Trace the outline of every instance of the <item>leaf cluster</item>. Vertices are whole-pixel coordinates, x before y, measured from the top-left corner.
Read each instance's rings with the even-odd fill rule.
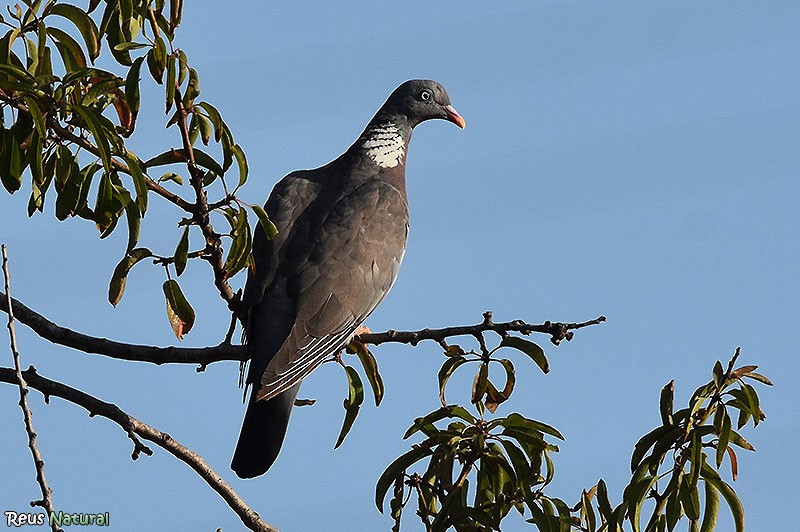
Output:
[[[91,0],[86,9],[65,3],[37,0],[19,4],[0,15],[0,25],[7,29],[0,39],[0,180],[7,193],[18,193],[27,174],[30,181],[29,216],[44,211],[47,194],[55,195],[55,217],[60,221],[76,217],[94,222],[102,239],[110,235],[124,217],[129,230],[125,253],[112,274],[108,298],[113,306],[121,301],[130,269],[146,257],[167,268],[167,279],[164,288],[169,320],[179,339],[191,329],[194,312],[168,269],[181,276],[189,258],[202,258],[211,264],[221,296],[229,302],[235,298],[226,281],[249,265],[252,240],[245,207],[251,208],[269,236],[277,231],[262,208],[244,203],[235,195],[248,179],[248,161],[216,106],[200,99],[200,79],[184,51],[175,45],[176,31],[182,20],[182,0]],[[143,160],[128,148],[127,141],[134,134],[140,106],[143,64],[153,82],[163,86],[167,128],[177,129],[180,145]],[[186,213],[178,222],[184,229],[173,254],[159,254],[139,245],[139,235],[151,191],[156,193]],[[113,57],[114,69],[100,69],[94,64],[104,51]],[[220,235],[213,227],[209,215],[214,212],[230,229]],[[199,228],[203,238],[197,248],[190,249],[191,226]],[[220,183],[221,199],[209,202],[207,188]],[[231,188],[225,178],[235,166],[238,177]],[[204,151],[213,142],[219,155]]]

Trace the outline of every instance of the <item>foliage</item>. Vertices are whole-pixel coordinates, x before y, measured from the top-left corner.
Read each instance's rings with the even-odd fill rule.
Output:
[[[439,372],[442,407],[415,420],[403,438],[422,433],[426,438],[390,464],[377,482],[376,505],[382,512],[385,498],[391,488],[390,513],[395,522],[393,530],[399,530],[401,517],[412,496],[416,496],[416,512],[428,532],[443,531],[452,527],[459,531],[500,530],[502,520],[514,509],[542,532],[616,532],[628,525],[633,532],[671,532],[685,516],[692,531],[709,532],[716,528],[720,494],[730,508],[737,532],[744,531],[744,510],[732,486],[718,472],[727,455],[733,481],[738,476],[735,448],[755,450],[738,432],[751,420],[756,427],[764,418],[756,391],[745,379],[771,384],[767,378],[755,372],[756,366],[733,367],[739,355],[738,348],[725,371],[720,361],[715,364],[711,381],[695,391],[686,408],[673,411],[674,382],[665,385],[659,398],[662,424],[643,436],[635,446],[631,461],[632,476],[619,505],[612,508],[605,482],[601,478],[595,486],[582,492],[574,506],[544,492],[556,475],[550,454],[559,450],[550,440],[564,438],[556,428],[515,413],[492,420],[483,416],[498,399],[507,400],[513,390],[514,368],[508,359],[497,360],[507,371],[507,383],[502,393],[486,378],[492,353],[504,345],[519,348],[543,366],[544,353],[525,339],[508,337],[491,353],[466,355],[458,346],[446,346],[447,359]],[[444,385],[454,369],[470,360],[481,363],[474,380],[472,401],[480,415],[475,416],[461,406],[444,404]],[[654,500],[648,522],[642,527],[642,513],[648,499]],[[730,412],[737,414],[736,430]],[[701,479],[704,502],[701,506]]]
[[[0,40],[0,171],[3,187],[12,194],[21,189],[24,175],[30,176],[31,193],[27,208],[29,216],[44,210],[47,192],[56,195],[54,214],[59,221],[76,216],[94,222],[102,239],[111,234],[124,216],[129,231],[125,253],[111,276],[108,299],[115,306],[121,301],[130,269],[146,257],[165,267],[168,281],[164,286],[169,321],[179,339],[190,330],[194,312],[171,274],[182,275],[188,259],[202,258],[212,265],[218,289],[231,306],[235,298],[226,281],[248,265],[252,238],[245,206],[250,207],[270,236],[276,230],[261,207],[247,205],[235,195],[249,177],[246,157],[217,108],[208,101],[200,101],[200,77],[174,39],[183,14],[181,0],[92,0],[86,10],[66,3],[36,0],[9,8],[7,17],[0,15],[0,24],[8,28]],[[143,64],[153,82],[163,86],[167,128],[177,129],[182,147],[143,158],[129,149],[128,140],[134,134],[141,102],[140,87]],[[173,252],[159,255],[139,245],[140,228],[152,191],[184,211],[177,223],[185,228]],[[108,70],[96,65],[105,43],[113,60]],[[221,235],[213,230],[211,213],[228,223],[229,230]],[[200,228],[202,244],[193,251],[190,245],[191,227]],[[216,144],[216,156],[203,150]],[[183,199],[187,189],[193,199]],[[224,255],[223,238],[229,241]],[[211,190],[219,199],[209,200]]]
[[[277,230],[261,207],[245,203],[236,195],[248,178],[248,161],[218,109],[200,98],[200,76],[176,41],[176,31],[182,20],[182,0],[89,0],[87,9],[53,0],[35,0],[9,7],[0,20],[5,32],[0,39],[0,182],[9,194],[19,193],[26,179],[30,181],[29,216],[44,212],[47,194],[55,195],[54,214],[59,221],[77,217],[94,223],[102,239],[110,235],[124,217],[128,232],[127,244],[109,282],[108,301],[116,307],[124,295],[127,276],[145,258],[165,269],[163,288],[168,320],[178,339],[191,332],[196,314],[177,281],[191,259],[202,259],[211,266],[215,287],[234,313],[239,299],[227,282],[251,263],[252,232],[247,208],[254,213],[269,239]],[[427,530],[496,530],[513,509],[542,531],[672,531],[685,516],[692,531],[709,532],[716,526],[720,496],[730,508],[738,531],[744,528],[743,508],[734,490],[718,471],[727,458],[732,479],[737,477],[736,448],[754,450],[738,432],[751,420],[756,427],[763,418],[757,393],[745,379],[772,384],[751,366],[734,368],[738,350],[726,369],[718,361],[711,381],[694,392],[686,408],[673,410],[673,382],[663,388],[660,399],[661,424],[642,437],[634,448],[631,464],[632,476],[619,505],[612,507],[604,480],[582,493],[574,506],[545,493],[556,475],[552,458],[563,435],[552,426],[517,413],[491,419],[498,406],[510,398],[517,384],[512,360],[494,356],[506,347],[522,352],[546,374],[550,368],[542,347],[526,339],[495,330],[502,340],[490,351],[481,332],[474,335],[481,349],[473,352],[442,342],[446,357],[438,374],[441,407],[415,420],[404,437],[425,436],[389,466],[377,482],[376,503],[381,512],[390,489],[390,513],[398,530],[402,513],[415,495],[416,512]],[[180,147],[141,156],[129,149],[141,107],[142,73],[162,88],[166,127],[176,132]],[[157,253],[139,244],[140,229],[152,192],[178,210],[179,239],[167,252]],[[344,423],[335,446],[340,445],[352,426],[364,400],[364,384],[357,370],[342,363],[348,383]],[[476,412],[446,402],[445,389],[453,373],[471,364],[477,365],[470,398]],[[378,406],[383,396],[383,384],[375,358],[365,345],[354,341],[348,349],[358,357]],[[505,380],[498,384],[488,377],[491,364],[502,369]],[[221,234],[212,224],[227,225]],[[651,514],[642,526],[642,512]]]

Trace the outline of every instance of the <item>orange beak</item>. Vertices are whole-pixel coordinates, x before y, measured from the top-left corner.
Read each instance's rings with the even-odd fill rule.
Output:
[[[465,127],[465,121],[463,117],[459,115],[452,105],[448,105],[444,107],[444,109],[447,115],[447,119],[455,124],[462,129],[466,128]]]

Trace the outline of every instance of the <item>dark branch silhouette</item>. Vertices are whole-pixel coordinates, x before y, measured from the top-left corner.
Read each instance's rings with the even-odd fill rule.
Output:
[[[129,344],[86,335],[58,325],[39,314],[13,298],[9,298],[16,319],[30,328],[39,336],[53,343],[89,353],[102,355],[118,359],[153,363],[158,365],[168,363],[184,363],[205,365],[221,361],[242,361],[243,347],[224,342],[216,346],[196,348],[164,347]],[[557,345],[563,340],[571,340],[574,330],[604,322],[606,318],[602,316],[585,322],[567,323],[547,321],[541,324],[531,324],[521,320],[498,323],[493,323],[491,312],[486,312],[481,323],[473,325],[448,327],[435,329],[427,328],[415,331],[390,331],[357,335],[355,339],[365,344],[378,345],[391,342],[415,345],[424,340],[431,340],[441,344],[448,338],[458,336],[478,336],[485,332],[494,332],[501,336],[516,332],[526,335],[535,332],[549,335],[551,342]],[[6,295],[1,292],[0,310],[9,313]]]
[[[34,429],[32,418],[32,413],[29,407],[27,398],[29,390],[21,368],[20,355],[16,339],[14,313],[9,311],[7,325],[9,333],[11,350],[13,357],[15,370],[6,370],[11,373],[9,382],[17,384],[20,394],[19,405],[23,412],[24,422],[28,439],[28,445],[31,452],[36,472],[36,478],[42,493],[42,500],[31,502],[31,506],[41,506],[51,515],[55,512],[52,497],[52,491],[47,482],[44,467],[44,461],[37,442],[37,435]],[[10,275],[8,267],[7,248],[3,243],[2,248],[2,270],[4,279],[6,304],[11,300],[10,293]],[[54,532],[58,532],[58,527],[54,523],[50,526]]]
[[[161,447],[191,467],[212,489],[218,493],[237,514],[249,529],[266,532],[277,532],[277,529],[266,523],[241,498],[206,462],[200,455],[176,441],[169,435],[131,416],[114,404],[105,402],[84,392],[61,383],[46,378],[38,374],[34,367],[21,372],[29,387],[40,391],[48,403],[51,396],[56,396],[85,408],[92,417],[98,415],[117,423],[128,435],[134,443],[132,458],[136,459],[141,452],[152,455],[152,451],[139,441],[136,436],[146,439]],[[0,368],[0,381],[15,384],[17,379],[15,370],[9,368]]]

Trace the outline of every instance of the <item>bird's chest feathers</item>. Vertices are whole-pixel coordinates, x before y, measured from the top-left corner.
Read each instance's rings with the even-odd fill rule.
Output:
[[[393,168],[405,162],[406,148],[407,144],[406,140],[398,127],[392,124],[380,124],[366,130],[362,136],[362,147],[367,158],[381,168]]]

